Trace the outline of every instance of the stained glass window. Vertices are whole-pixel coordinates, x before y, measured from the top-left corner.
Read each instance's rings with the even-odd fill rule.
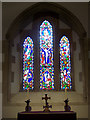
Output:
[[[34,88],[34,81],[33,78],[34,80],[33,72],[33,67],[34,69],[33,65],[34,67],[33,58],[34,57],[33,54],[34,54],[33,49],[33,42],[31,38],[29,37],[27,37],[24,42],[23,45],[23,90],[29,90]]]
[[[53,32],[51,24],[47,21],[46,20],[41,24],[40,29],[40,89],[54,89],[54,72],[53,57]]]
[[[60,41],[60,74],[61,78],[60,79],[61,85],[61,89],[65,89],[66,86],[68,88],[66,89],[71,89],[72,88],[71,79],[71,67],[70,52],[70,46],[69,39],[65,36],[63,36]]]

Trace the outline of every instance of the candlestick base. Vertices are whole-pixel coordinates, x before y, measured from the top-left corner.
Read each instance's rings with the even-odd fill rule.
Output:
[[[64,108],[66,112],[67,112],[71,110],[71,108],[68,104],[69,101],[68,98],[64,101],[65,103],[65,104]]]
[[[27,103],[27,106],[25,107],[25,111],[28,112],[30,112],[32,108],[31,107],[30,105],[29,107],[30,99],[26,100],[28,101],[24,101]]]

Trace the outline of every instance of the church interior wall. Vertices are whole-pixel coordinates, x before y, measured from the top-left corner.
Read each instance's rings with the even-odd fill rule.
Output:
[[[59,2],[61,3],[57,3],[61,5],[73,13],[80,21],[83,25],[86,31],[88,32],[88,9],[87,5],[88,7],[88,2]],[[84,8],[84,9],[83,10],[83,8]],[[83,12],[82,13],[82,11],[83,11]]]
[[[0,120],[2,117],[2,3],[0,1]]]
[[[79,42],[79,38],[77,34],[73,31],[73,40],[76,45],[74,46],[76,46],[76,50],[74,50],[74,72],[75,76],[74,74],[75,78],[75,88],[77,92],[82,94],[83,92],[83,87],[82,74],[80,76],[80,73],[82,73],[82,60],[79,58],[81,49],[80,46]],[[78,70],[77,68],[78,65]]]
[[[30,3],[26,2],[22,3],[24,2],[11,2],[9,3],[5,3],[1,6],[3,6],[3,10],[2,13],[3,11],[2,17],[4,18],[3,20],[3,24],[4,22],[3,27],[4,27],[2,35],[3,34],[4,34],[3,37],[4,39],[6,32],[7,34],[8,29],[12,23],[13,20],[22,12],[29,7],[35,4],[37,2],[28,2]],[[80,21],[83,25],[85,29],[87,32],[88,34],[88,6],[87,8],[88,4],[87,2],[59,2],[56,4],[62,5],[64,7],[68,10],[72,11],[72,12]],[[17,7],[17,11],[16,9]],[[8,14],[9,13],[11,14]]]
[[[19,81],[21,77],[19,73],[21,72],[20,69],[20,62],[21,62],[20,58],[20,54],[18,51],[18,45],[20,41],[20,34],[13,39],[13,44],[11,48],[11,55],[12,59],[11,70],[11,82],[9,81],[10,88],[9,93],[10,91],[10,97],[8,100],[4,100],[7,102],[3,102],[3,118],[16,118],[17,113],[25,110],[25,105],[26,105],[24,101],[29,98],[31,99],[31,101],[30,105],[32,106],[32,110],[38,110],[36,111],[43,110],[44,101],[42,101],[42,95],[43,97],[46,92],[45,91],[41,92],[30,92],[32,93],[26,92],[19,92],[20,88],[20,81]],[[83,96],[83,82],[82,69],[83,65],[82,64],[82,60],[80,57],[81,50],[79,41],[79,37],[76,32],[72,30],[72,35],[73,43],[75,43],[75,49],[73,53],[74,55],[74,71],[75,87],[75,91],[73,91],[67,92],[68,97],[70,100],[69,104],[70,104],[72,110],[77,112],[77,117],[80,118],[87,118],[88,116],[88,106],[87,101],[84,101]],[[53,106],[51,110],[53,111],[55,110],[60,111],[64,110],[64,103],[65,95],[64,91],[59,91],[49,92],[49,91],[47,92],[50,97],[51,97],[51,101],[50,99],[49,102]],[[12,7],[12,8],[14,12],[14,15],[12,11],[11,19],[6,15],[9,15],[5,13],[7,11],[4,11],[4,17],[7,18],[8,18],[6,24],[4,20],[3,22],[5,23],[3,27],[4,27],[3,32],[3,39],[7,39],[5,37],[5,35],[10,25],[17,15],[21,13],[22,11],[28,7],[29,7],[35,3],[27,4],[29,3],[25,3],[25,6],[22,2],[21,4],[16,3],[16,5],[18,9],[19,12],[16,13],[15,8]],[[82,21],[83,25],[87,31],[87,16],[85,13],[84,15],[86,18],[84,21],[82,14],[84,13],[82,11],[82,6],[80,10],[80,12],[81,14],[78,14],[78,18]],[[70,9],[75,14],[76,14],[78,10],[72,10],[73,9],[69,3],[69,5],[65,3],[65,7],[68,9]],[[69,27],[61,21],[60,20],[61,26],[59,26],[63,29],[68,29]],[[9,6],[8,7],[6,3],[3,7],[7,6],[6,10],[8,9],[9,13],[11,8],[9,8],[13,3]],[[26,26],[27,27],[23,30],[27,30],[31,28],[32,24],[32,22],[30,25]],[[7,95],[8,96],[6,91],[4,89],[4,92],[3,99],[5,99]],[[87,4],[85,4],[85,11],[87,11]],[[3,87],[5,88],[7,81],[5,81]],[[7,47],[5,47],[5,51],[7,51]],[[19,4],[21,5],[21,8],[19,8]],[[6,72],[5,74],[7,78],[7,76],[8,76]],[[59,3],[62,4],[64,7],[64,3]],[[7,41],[6,44],[8,45]],[[4,68],[4,73],[5,71],[5,69]],[[83,6],[83,5],[84,4],[80,5]],[[5,79],[6,78],[2,79],[5,80]],[[78,70],[77,68],[78,65]],[[85,21],[85,25],[84,23]],[[77,4],[76,5],[77,7]]]

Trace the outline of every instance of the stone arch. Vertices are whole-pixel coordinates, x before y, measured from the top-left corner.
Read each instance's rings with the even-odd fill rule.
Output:
[[[86,32],[83,26],[77,17],[65,8],[60,5],[59,5],[55,3],[50,3],[44,2],[46,3],[40,2],[42,3],[37,3],[28,8],[24,11],[18,16],[17,17],[13,22],[9,28],[7,33],[6,35],[7,41],[8,39],[11,46],[13,38],[15,38],[19,33],[20,35],[21,28],[24,29],[27,25],[31,23],[34,15],[42,11],[42,12],[46,12],[44,11],[48,12],[57,13],[55,14],[59,15],[60,19],[71,27],[78,35],[80,39],[79,40],[80,45],[81,43],[82,59],[82,63],[84,67],[83,66],[83,70],[84,80],[86,76],[86,74],[87,74],[85,70],[86,66],[85,64],[86,60],[86,53],[83,51],[85,51],[85,47],[83,47],[85,42],[86,37],[86,35],[87,37]],[[84,90],[86,90],[86,81],[84,81]],[[88,91],[84,91],[84,97],[86,97],[86,92]],[[9,50],[8,53],[9,55]],[[9,67],[10,69],[10,64]]]
[[[83,26],[77,17],[68,10],[60,5],[59,5],[55,3],[50,3],[44,2],[46,3],[40,2],[42,3],[37,3],[28,8],[24,11],[18,16],[17,17],[13,22],[9,28],[7,33],[6,35],[7,39],[9,36],[9,38],[13,38],[18,34],[19,28],[19,27],[23,28],[31,22],[33,17],[36,13],[38,13],[42,11],[42,12],[46,11],[47,12],[53,12],[59,15],[61,20],[67,24],[74,30],[75,30],[77,34],[78,34],[81,39],[82,35],[84,37],[86,36],[86,32]]]

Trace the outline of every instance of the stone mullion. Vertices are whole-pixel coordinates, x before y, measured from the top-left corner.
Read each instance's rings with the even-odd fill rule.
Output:
[[[40,89],[39,90],[40,80],[40,74],[39,76],[40,69],[39,62],[40,64],[39,58],[40,54],[39,56],[39,36],[38,35],[39,31],[38,33],[39,28],[37,24],[38,22],[34,20],[32,26],[32,37],[34,45],[34,50],[33,48],[34,52],[34,91],[39,91]]]
[[[59,62],[59,32],[60,34],[59,30],[60,32],[59,25],[59,20],[55,18],[54,18],[53,22],[54,20],[53,30],[53,34],[54,32],[53,37],[53,44],[54,46],[53,47],[54,51],[53,49],[54,59],[54,82],[55,90],[58,91],[60,90],[60,75]]]

